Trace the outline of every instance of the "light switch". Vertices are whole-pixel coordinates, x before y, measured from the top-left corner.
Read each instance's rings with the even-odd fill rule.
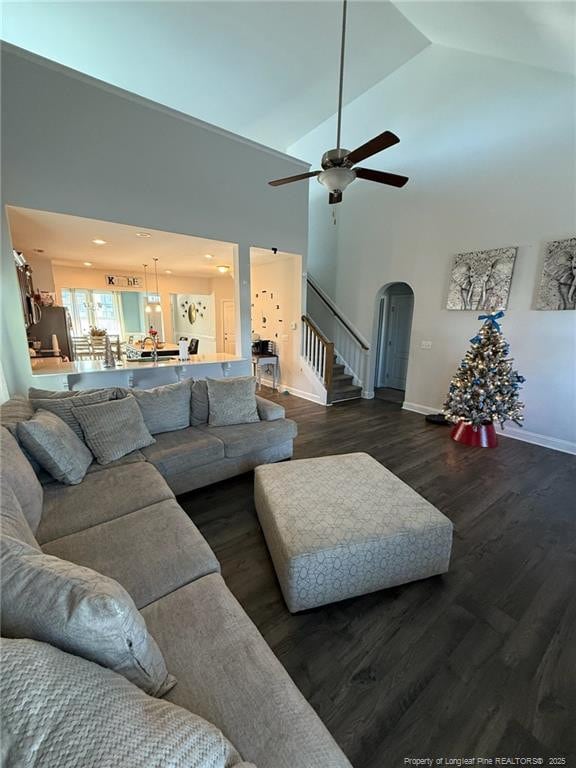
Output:
[[[432,347],[432,341],[426,340],[422,340],[421,343],[421,349],[431,349]]]
[[[293,322],[291,322],[290,325],[290,329],[294,331],[297,330],[297,323]]]

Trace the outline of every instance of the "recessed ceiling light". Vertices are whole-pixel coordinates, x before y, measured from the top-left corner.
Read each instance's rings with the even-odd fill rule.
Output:
[[[168,274],[172,274],[172,270],[167,269],[166,271],[165,269],[165,273]]]
[[[144,238],[150,238],[151,236],[151,234],[147,232],[137,232],[136,235],[137,237]]]
[[[101,246],[102,245],[104,245],[108,242],[102,239],[93,239],[92,242],[93,244]]]
[[[83,266],[90,267],[92,266],[92,262],[85,261]]]
[[[214,258],[212,254],[205,254],[205,258],[208,259],[212,259]]]
[[[218,271],[222,273],[226,273],[230,271],[230,267],[226,265],[219,265],[217,268]]]

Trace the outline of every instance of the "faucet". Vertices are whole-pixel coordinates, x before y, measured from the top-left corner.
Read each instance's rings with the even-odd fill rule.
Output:
[[[142,342],[142,348],[144,351],[147,340],[149,340],[152,342],[153,346],[151,358],[153,362],[157,362],[158,358],[156,338],[155,336],[146,336]]]

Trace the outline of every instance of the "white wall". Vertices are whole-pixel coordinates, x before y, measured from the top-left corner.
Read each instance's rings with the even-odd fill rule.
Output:
[[[278,253],[274,260],[263,262],[256,257],[251,261],[252,309],[252,330],[263,339],[271,340],[275,344],[279,360],[279,375],[278,388],[317,402],[325,402],[325,389],[301,357],[301,318],[303,313],[302,256]],[[261,298],[263,290],[275,292],[275,300],[263,306],[257,298],[257,293]],[[262,324],[261,306],[268,307],[266,324]],[[276,297],[281,310],[275,311]],[[272,382],[267,377],[265,383]]]
[[[507,314],[503,326],[518,368],[527,378],[523,395],[526,406],[525,435],[535,441],[570,450],[576,448],[576,401],[575,388],[576,312],[536,312],[533,301],[546,241],[576,234],[575,114],[576,108],[574,81],[570,76],[432,45],[399,70],[353,102],[343,113],[344,146],[352,148],[387,128],[400,135],[401,144],[362,164],[411,176],[409,184],[400,190],[356,180],[345,193],[343,204],[336,206],[337,228],[331,223],[325,194],[317,183],[311,182],[309,271],[364,336],[374,340],[377,292],[389,282],[405,281],[414,289],[415,303],[406,399],[417,407],[439,409],[453,374],[479,324],[476,313],[444,310],[450,266],[454,253],[501,246],[519,245]],[[334,121],[328,121],[289,149],[317,166],[321,153],[334,144]],[[432,350],[420,349],[421,340],[432,340]]]
[[[266,184],[269,179],[302,172],[302,162],[247,141],[173,111],[7,46],[2,50],[2,187],[3,225],[1,275],[2,362],[11,392],[24,391],[31,376],[4,207],[9,204],[238,243],[238,262],[235,269],[241,324],[241,348],[245,357],[250,352],[250,245],[271,243],[285,251],[307,254],[307,194],[305,185],[294,185],[277,191]]]

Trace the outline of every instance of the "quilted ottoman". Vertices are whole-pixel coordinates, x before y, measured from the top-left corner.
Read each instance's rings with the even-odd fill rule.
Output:
[[[431,504],[366,453],[354,453],[259,466],[255,471],[255,502],[258,515],[288,608],[295,612],[439,574],[448,571],[452,541],[452,523]]]

